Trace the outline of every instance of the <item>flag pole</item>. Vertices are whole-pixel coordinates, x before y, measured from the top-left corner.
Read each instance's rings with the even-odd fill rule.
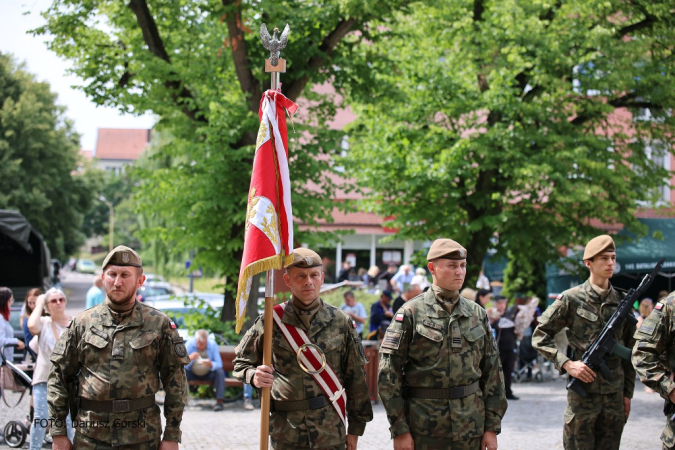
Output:
[[[270,58],[265,60],[265,72],[271,74],[271,90],[275,91],[279,89],[279,73],[285,73],[286,67],[286,60],[279,58],[279,51],[285,47],[288,34],[288,24],[280,39],[276,38],[279,32],[278,28],[274,28],[271,38],[264,23],[261,27],[261,35],[264,47],[271,51]],[[263,347],[263,357],[262,364],[272,368],[272,337],[273,331],[274,281],[275,277],[274,270],[268,270],[266,274],[265,295]],[[260,450],[268,450],[269,440],[269,428],[271,397],[271,388],[263,388],[261,394],[261,417],[260,440]],[[282,251],[282,260],[284,255]]]

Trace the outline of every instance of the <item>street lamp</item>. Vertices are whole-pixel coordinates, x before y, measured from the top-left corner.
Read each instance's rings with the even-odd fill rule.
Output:
[[[114,211],[113,206],[105,197],[101,195],[98,199],[103,202],[108,206],[110,215],[109,222],[109,251],[113,251],[113,243],[114,221]]]

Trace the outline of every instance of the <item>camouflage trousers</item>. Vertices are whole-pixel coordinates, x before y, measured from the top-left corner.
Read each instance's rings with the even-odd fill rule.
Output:
[[[295,444],[290,444],[271,440],[271,445],[272,449],[277,450],[295,450],[304,448],[308,449],[312,448],[312,450],[346,450],[346,443],[337,446],[325,447],[301,447]]]
[[[588,394],[585,399],[570,390],[567,399],[567,407],[564,414],[565,423],[563,434],[564,449],[569,450],[618,450],[620,446],[621,435],[626,421],[623,404],[623,393],[619,392],[608,394]]]
[[[81,450],[158,450],[160,442],[159,438],[155,441],[149,441],[127,445],[119,446],[112,446],[110,443],[97,440],[76,431],[73,443],[74,449]]]
[[[661,440],[663,444],[663,450],[675,450],[675,422],[671,421],[669,416],[666,420],[666,425],[661,436]]]
[[[482,436],[480,437],[458,441],[453,441],[450,439],[435,438],[426,436],[419,436],[417,437],[413,436],[415,450],[480,450],[480,447]]]

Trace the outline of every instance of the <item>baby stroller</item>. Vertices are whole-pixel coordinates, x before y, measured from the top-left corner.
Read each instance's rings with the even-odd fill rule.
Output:
[[[22,392],[18,402],[14,406],[18,405],[27,391],[31,392],[32,386],[32,380],[30,375],[34,369],[34,363],[14,363],[5,359],[5,348],[15,346],[15,344],[10,344],[4,346],[0,352],[0,365],[2,372],[0,376],[2,376],[3,401],[9,406],[5,399],[5,391]],[[30,421],[23,422],[12,420],[7,423],[3,430],[3,436],[6,444],[14,449],[20,447],[25,443],[30,427]]]
[[[550,363],[544,360],[532,346],[532,335],[525,336],[519,341],[517,350],[518,360],[515,368],[512,374],[512,378],[514,382],[519,383],[528,380],[533,380],[537,382],[544,382],[544,377],[546,372],[551,372]]]

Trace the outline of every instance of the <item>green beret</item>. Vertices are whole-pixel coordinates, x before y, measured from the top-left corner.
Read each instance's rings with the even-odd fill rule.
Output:
[[[427,256],[427,260],[430,261],[438,259],[464,260],[467,256],[467,250],[457,242],[450,239],[437,239],[432,243]]]
[[[315,252],[307,248],[301,248],[294,249],[290,256],[293,258],[292,262],[286,265],[287,268],[290,267],[308,268],[322,266],[323,264],[321,257]]]
[[[102,271],[109,265],[122,266],[130,266],[142,268],[142,262],[140,256],[132,249],[126,246],[120,245],[115,248],[107,255],[102,264]]]
[[[603,252],[608,251],[615,252],[616,248],[613,239],[608,235],[602,235],[596,237],[589,241],[586,246],[585,251],[583,256],[583,260],[591,259]]]

